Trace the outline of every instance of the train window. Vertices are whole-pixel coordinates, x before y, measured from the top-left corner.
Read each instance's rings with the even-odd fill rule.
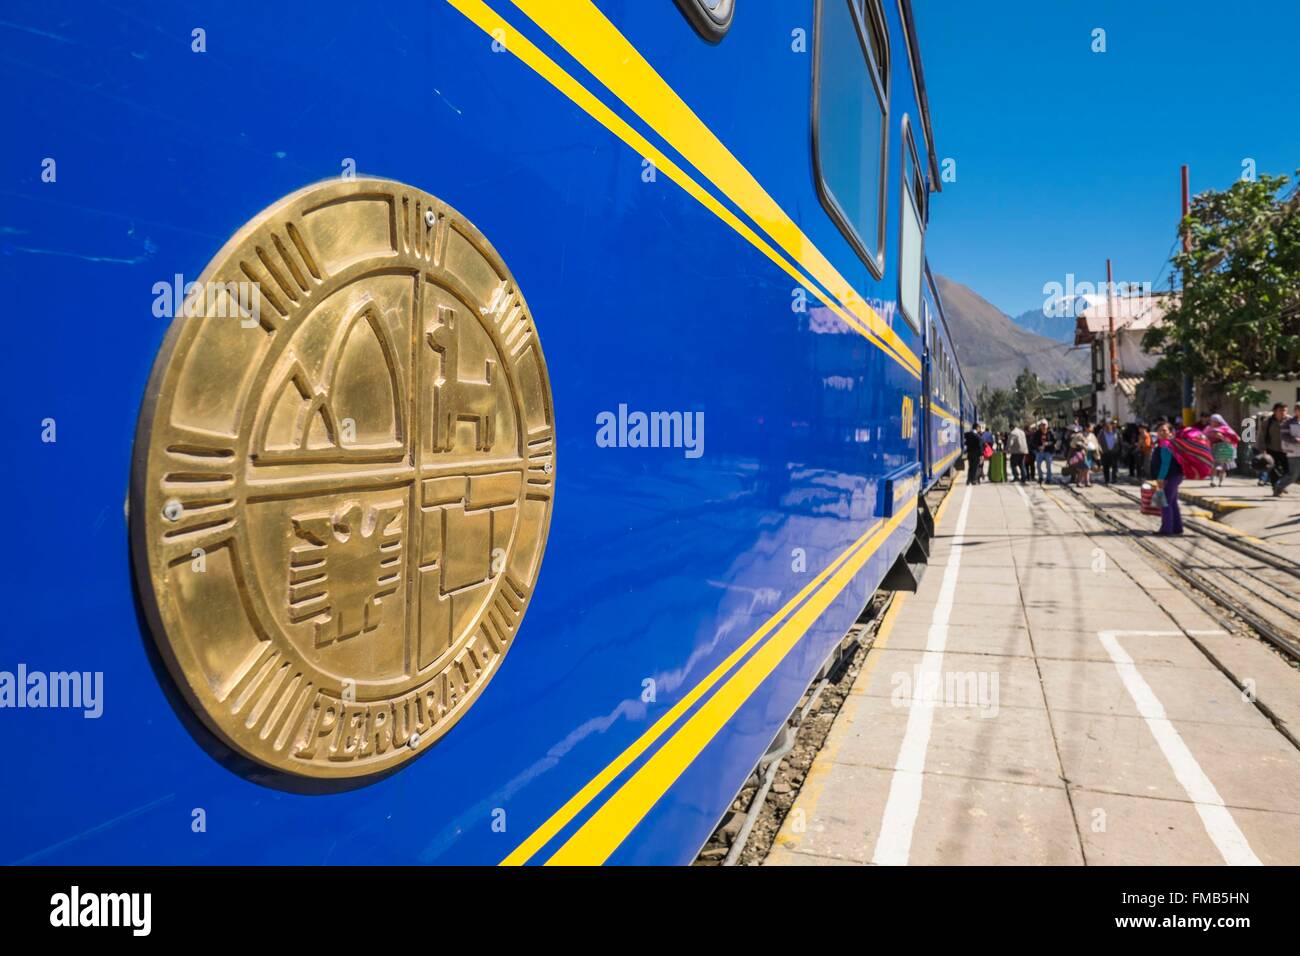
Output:
[[[878,279],[884,272],[888,92],[888,34],[878,0],[823,0],[818,5],[814,61],[813,146],[819,196],[831,217]]]
[[[931,362],[935,363],[944,358],[939,353],[940,342],[935,336],[935,317],[930,310],[930,303],[926,302],[926,337],[931,343]],[[932,364],[930,376],[930,393],[935,398],[939,397],[939,377],[935,374],[942,366],[938,364]]]
[[[936,396],[942,399],[944,390],[943,386],[945,377],[944,370],[946,363],[942,339],[938,344],[938,359],[936,381]]]
[[[924,181],[919,173],[919,166],[908,119],[903,117],[903,170],[899,275],[900,279],[899,300],[900,310],[913,329],[917,329],[922,291],[923,253],[923,226],[922,209]]]
[[[937,380],[938,386],[937,394],[940,399],[943,397],[945,376],[944,371],[946,364],[942,341],[939,342],[939,359]]]
[[[941,397],[942,369],[943,365],[942,350],[942,343],[937,341],[934,353],[935,358],[934,365],[934,384],[933,393],[936,398]]]
[[[721,40],[730,27],[734,12],[734,0],[675,0],[683,13],[705,40],[715,43]]]

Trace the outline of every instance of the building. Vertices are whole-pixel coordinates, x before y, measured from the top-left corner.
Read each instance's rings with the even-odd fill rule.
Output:
[[[1138,388],[1160,356],[1142,350],[1142,338],[1149,329],[1159,324],[1177,299],[1177,292],[1115,297],[1114,356],[1111,351],[1112,332],[1108,303],[1104,298],[1080,309],[1076,321],[1075,344],[1091,346],[1091,381],[1088,394],[1074,399],[1075,417],[1099,422],[1111,417],[1125,423],[1147,417],[1139,402]],[[1282,402],[1290,406],[1300,402],[1300,369],[1295,374],[1279,379],[1252,378],[1247,385],[1267,394],[1262,402],[1247,404],[1219,389],[1197,381],[1194,391],[1194,409],[1199,415],[1219,411],[1236,427],[1245,428],[1248,420],[1269,412],[1275,402]],[[1179,403],[1175,400],[1168,403],[1168,411],[1173,412]]]
[[[1092,413],[1094,395],[1091,383],[1077,386],[1064,386],[1041,394],[1036,404],[1036,413],[1041,415],[1052,425],[1075,422],[1082,418],[1090,417]]]
[[[1199,412],[1220,412],[1236,428],[1243,434],[1250,434],[1252,420],[1270,413],[1274,404],[1280,402],[1286,405],[1289,410],[1300,403],[1300,371],[1294,375],[1281,379],[1270,379],[1254,378],[1248,381],[1249,388],[1265,393],[1262,401],[1249,403],[1219,390],[1202,387],[1199,383],[1196,392]]]
[[[1142,338],[1149,329],[1159,324],[1176,299],[1173,293],[1144,293],[1128,296],[1118,296],[1090,304],[1079,311],[1076,321],[1075,344],[1091,346],[1091,404],[1082,406],[1082,412],[1096,422],[1114,417],[1124,423],[1140,418],[1135,401],[1138,387],[1159,356],[1142,350]],[[1115,312],[1113,324],[1110,312],[1112,302]]]

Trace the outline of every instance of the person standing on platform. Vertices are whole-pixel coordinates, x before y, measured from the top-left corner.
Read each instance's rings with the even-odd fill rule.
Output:
[[[1083,486],[1085,476],[1088,472],[1087,459],[1087,445],[1086,436],[1078,424],[1072,425],[1066,451],[1067,461],[1067,467],[1076,486]]]
[[[968,472],[968,484],[977,485],[980,480],[983,464],[983,458],[982,454],[983,444],[981,437],[975,425],[970,428],[965,434],[964,438]]]
[[[1040,420],[1031,439],[1031,445],[1034,455],[1037,479],[1040,484],[1044,482],[1051,484],[1053,480],[1052,468],[1056,446],[1056,441],[1046,420]]]
[[[1288,462],[1287,471],[1278,481],[1274,489],[1274,496],[1280,496],[1286,492],[1290,485],[1300,480],[1300,403],[1297,403],[1294,416],[1286,420],[1282,426],[1282,442],[1283,454]]]
[[[1151,465],[1154,447],[1152,432],[1146,424],[1140,424],[1138,428],[1138,450],[1139,478],[1145,480],[1151,477]]]
[[[1097,438],[1099,444],[1104,484],[1111,485],[1116,483],[1118,478],[1118,469],[1122,447],[1121,442],[1121,436],[1114,420],[1107,420]]]
[[[1019,424],[1015,424],[1008,434],[1006,448],[1007,453],[1010,459],[1013,479],[1022,484],[1026,483],[1028,479],[1028,467],[1026,459],[1028,452],[1028,442],[1024,431]]]
[[[1210,417],[1210,423],[1205,433],[1210,442],[1214,461],[1214,468],[1210,480],[1211,487],[1217,483],[1221,488],[1227,475],[1235,466],[1238,445],[1240,440],[1237,434],[1220,414],[1215,414]]]
[[[1139,427],[1136,422],[1129,422],[1122,431],[1122,445],[1123,449],[1122,462],[1128,469],[1129,478],[1138,478],[1138,469],[1140,462],[1140,453],[1138,449]]]
[[[1288,420],[1286,405],[1280,402],[1273,406],[1272,415],[1265,421],[1259,437],[1259,446],[1274,462],[1269,474],[1269,481],[1273,486],[1275,496],[1279,494],[1277,488],[1279,483],[1288,472],[1288,459],[1284,450],[1283,435],[1284,425]]]
[[[984,446],[989,449],[987,457],[982,456],[981,478],[988,478],[987,466],[995,449],[995,440],[992,432],[986,424],[981,423],[979,429],[981,440]]]
[[[1183,479],[1183,470],[1173,453],[1172,442],[1173,431],[1167,423],[1161,423],[1157,431],[1157,445],[1153,456],[1154,482],[1164,493],[1165,502],[1162,508],[1162,523],[1158,533],[1162,535],[1182,535],[1183,529],[1178,501],[1178,491]]]
[[[1085,423],[1080,434],[1083,438],[1084,459],[1080,474],[1080,484],[1084,487],[1092,487],[1092,473],[1099,465],[1101,453],[1101,447],[1091,423]]]

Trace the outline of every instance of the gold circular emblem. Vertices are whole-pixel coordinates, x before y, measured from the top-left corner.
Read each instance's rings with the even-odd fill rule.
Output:
[[[209,727],[244,755],[282,771],[313,777],[355,777],[387,770],[423,751],[461,717],[485,687],[514,641],[534,587],[548,531],[554,483],[553,405],[544,358],[529,311],[507,267],[481,233],[455,210],[422,191],[388,180],[352,179],[311,186],[281,200],[236,232],[187,294],[155,363],[137,432],[130,511],[137,577],[157,643],[177,683]]]

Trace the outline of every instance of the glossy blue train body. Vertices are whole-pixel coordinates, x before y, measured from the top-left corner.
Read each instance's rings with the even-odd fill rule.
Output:
[[[927,486],[949,468],[973,409],[955,364],[939,389],[930,356],[956,356],[932,288],[916,330],[899,313],[901,122],[910,116],[927,194],[938,186],[909,55],[906,3],[881,3],[890,58],[883,276],[874,276],[820,199],[810,139],[817,2],[741,3],[722,42],[706,43],[672,0],[599,0],[597,7],[924,365],[920,378],[808,293],[740,232],[637,152],[468,14],[497,14],[616,115],[681,165],[730,211],[729,184],[713,182],[513,2],[151,4],[141,7],[16,0],[0,25],[0,77],[5,89],[0,263],[8,315],[4,362],[8,523],[1,669],[103,672],[103,716],[89,720],[76,710],[0,709],[6,755],[0,860],[47,863],[500,863],[886,515],[886,478],[900,487],[920,466]],[[550,371],[558,439],[556,500],[535,596],[510,654],[478,702],[446,736],[396,774],[346,792],[310,795],[262,785],[222,760],[176,714],[135,599],[125,506],[137,416],[168,320],[153,315],[157,284],[195,278],[237,228],[284,195],[342,172],[351,160],[359,173],[400,180],[445,200],[469,218],[502,254],[531,306]],[[913,497],[902,498],[909,512],[771,668],[609,848],[609,863],[687,863],[697,853],[815,674],[914,535]],[[599,447],[596,417],[619,408],[704,412],[704,451]],[[734,667],[540,846],[527,860],[545,862],[711,701]]]

